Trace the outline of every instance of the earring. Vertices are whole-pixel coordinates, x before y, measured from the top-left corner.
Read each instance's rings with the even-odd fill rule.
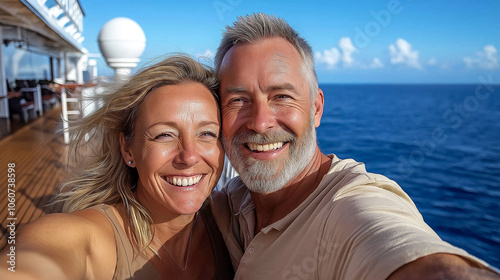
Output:
[[[128,161],[128,165],[131,165],[133,162],[132,161]]]

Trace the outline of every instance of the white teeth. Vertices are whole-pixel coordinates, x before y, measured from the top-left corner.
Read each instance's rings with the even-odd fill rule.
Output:
[[[183,186],[181,187],[191,186],[198,183],[201,180],[202,176],[203,175],[199,175],[197,176],[186,178],[179,178],[175,177],[171,178],[172,177],[166,177],[165,180],[169,183],[176,186]]]
[[[271,150],[275,150],[281,148],[284,144],[284,142],[278,142],[274,143],[266,144],[263,145],[251,143],[248,143],[248,148],[249,146],[250,150],[257,151],[261,151],[265,152]]]

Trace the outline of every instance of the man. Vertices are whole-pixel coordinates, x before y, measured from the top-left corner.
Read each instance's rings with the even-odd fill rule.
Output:
[[[499,279],[488,268],[487,264],[463,251],[444,242],[424,222],[413,202],[396,183],[383,176],[366,172],[363,164],[350,160],[341,160],[334,155],[323,155],[317,146],[315,129],[320,125],[324,102],[323,92],[318,87],[311,47],[283,20],[262,13],[241,18],[226,30],[215,58],[215,69],[220,78],[220,98],[223,120],[223,141],[228,157],[240,176],[229,182],[225,189],[231,213],[223,213],[221,209],[217,209],[218,222],[232,257],[237,279],[469,279],[476,277]]]

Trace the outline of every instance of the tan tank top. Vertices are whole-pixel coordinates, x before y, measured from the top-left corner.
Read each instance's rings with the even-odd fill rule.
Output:
[[[158,280],[162,279],[159,273],[153,265],[145,258],[134,252],[133,246],[129,240],[127,235],[121,226],[110,206],[102,204],[93,207],[103,212],[111,223],[115,236],[117,259],[113,280],[132,280],[130,279]],[[200,215],[203,219],[212,244],[213,251],[215,255],[215,259],[216,271],[213,279],[233,279],[234,273],[226,246],[218,229],[209,207],[205,202],[200,211]]]
[[[118,221],[110,206],[106,205],[98,205],[94,207],[103,212],[109,220],[111,222],[115,237],[116,246],[117,260],[113,280],[145,279],[158,280],[162,279],[155,267],[146,259],[138,254],[134,253],[134,249],[125,232]]]

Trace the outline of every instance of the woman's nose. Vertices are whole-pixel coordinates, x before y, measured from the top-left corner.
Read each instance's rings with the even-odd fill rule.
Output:
[[[178,153],[173,161],[177,164],[183,166],[192,166],[196,164],[199,160],[199,155],[195,144],[195,140],[190,138],[191,139],[186,139],[182,140],[179,146]]]

